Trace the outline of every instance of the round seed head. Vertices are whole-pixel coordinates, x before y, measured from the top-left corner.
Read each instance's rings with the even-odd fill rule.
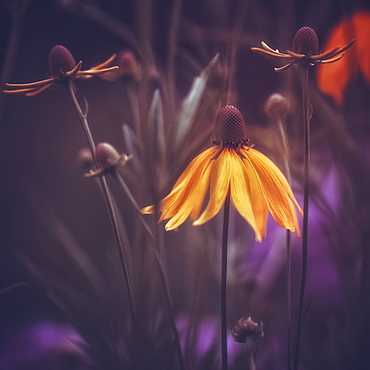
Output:
[[[118,152],[111,144],[104,142],[97,144],[96,151],[96,156],[97,162],[103,166],[104,167],[109,167],[119,162],[120,156]]]
[[[72,55],[68,49],[61,45],[56,45],[50,50],[48,60],[49,68],[49,72],[52,77],[56,77],[62,79],[64,78],[66,73],[72,70],[76,65],[76,63]]]
[[[308,27],[301,27],[296,33],[293,40],[292,47],[292,51],[296,53],[303,54],[309,56],[318,54],[319,49],[319,45],[318,38],[316,32],[312,28]]]
[[[289,102],[285,97],[278,93],[274,93],[269,96],[269,97],[266,102],[264,108],[265,111],[268,115],[273,117],[278,116],[283,116],[288,112],[289,108],[290,107]]]
[[[246,128],[244,120],[242,115],[239,110],[235,107],[231,105],[227,105],[218,112],[216,119],[215,128],[215,139],[220,142],[224,145],[237,147],[241,143],[246,139]]]

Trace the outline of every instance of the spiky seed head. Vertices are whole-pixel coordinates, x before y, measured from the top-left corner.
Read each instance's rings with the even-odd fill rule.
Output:
[[[318,54],[319,50],[319,45],[318,38],[316,32],[312,28],[308,27],[301,27],[296,33],[293,39],[292,47],[292,51],[296,53],[303,54],[309,56]]]
[[[244,120],[242,115],[239,110],[235,107],[231,105],[226,105],[219,111],[216,118],[215,127],[215,137],[216,141],[221,143],[224,146],[232,147],[236,147],[242,143],[246,140],[246,128]]]
[[[290,107],[289,101],[283,96],[281,94],[277,93],[272,93],[268,98],[265,104],[264,109],[266,113],[270,116],[274,117],[279,116],[284,116],[288,111]]]
[[[120,156],[118,152],[111,144],[104,142],[97,144],[96,151],[96,161],[104,167],[109,167],[119,162]]]
[[[234,340],[241,343],[245,343],[249,337],[254,340],[261,339],[264,335],[263,328],[263,322],[258,323],[253,321],[250,316],[248,319],[241,318],[231,329],[231,333]]]
[[[48,58],[49,70],[50,76],[55,77],[61,79],[65,78],[65,74],[73,69],[77,65],[72,55],[69,50],[65,47],[61,45],[56,45],[50,50]]]

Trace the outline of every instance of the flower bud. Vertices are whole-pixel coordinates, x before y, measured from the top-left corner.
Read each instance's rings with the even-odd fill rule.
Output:
[[[120,158],[120,154],[118,152],[111,144],[104,142],[97,144],[96,151],[96,158],[98,163],[104,167],[109,167],[119,162]]]
[[[127,162],[132,158],[132,155],[120,154],[118,152],[111,144],[104,142],[98,144],[95,151],[96,159],[98,163],[101,167],[96,170],[90,170],[90,173],[85,174],[85,177],[91,177],[102,176],[107,174],[112,173],[119,167],[125,166]]]
[[[137,60],[135,55],[132,51],[128,50],[121,50],[117,55],[115,61],[119,68],[105,73],[100,76],[103,79],[109,81],[114,81],[120,78],[125,79],[129,79],[131,78],[139,80],[141,77],[141,70],[140,65]]]
[[[235,326],[230,330],[234,340],[241,343],[245,343],[247,340],[249,338],[253,340],[261,339],[264,335],[263,328],[263,322],[257,323],[252,321],[251,316],[247,319],[241,318]]]
[[[311,56],[317,54],[319,50],[319,45],[318,38],[316,32],[312,28],[308,27],[301,27],[296,33],[293,40],[292,47],[292,51],[299,54],[303,54],[307,56]]]
[[[61,79],[65,78],[66,73],[72,70],[76,67],[76,63],[72,55],[68,49],[61,45],[56,45],[50,50],[48,58],[49,70],[50,76],[55,77]]]
[[[89,171],[94,167],[94,163],[92,155],[90,149],[86,147],[84,147],[79,150],[77,154],[77,158],[76,160],[78,167],[82,169],[84,171]]]
[[[216,119],[215,128],[215,137],[216,141],[221,143],[222,146],[235,148],[237,147],[246,140],[246,128],[243,117],[239,110],[235,107],[231,105],[227,105],[218,112]]]
[[[289,101],[285,98],[285,97],[278,93],[274,93],[269,96],[269,97],[266,102],[264,108],[266,114],[272,117],[279,116],[285,116],[288,111],[290,107]]]

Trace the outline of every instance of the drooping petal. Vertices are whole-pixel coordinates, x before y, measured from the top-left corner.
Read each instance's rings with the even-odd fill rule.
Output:
[[[368,42],[370,34],[370,11],[359,11],[354,13],[351,17],[342,19],[332,30],[324,47],[324,49],[330,50],[341,45],[347,45],[343,48],[338,48],[339,52],[341,53],[352,44],[351,41],[355,40],[354,45],[347,50],[345,57],[340,59],[336,63],[328,65],[320,64],[317,69],[317,80],[319,89],[324,93],[332,97],[337,104],[342,104],[344,91],[351,77],[360,69],[364,75],[368,82],[370,82],[370,50],[368,46]]]
[[[161,218],[162,220],[162,216],[167,218],[171,217],[170,222],[169,220],[165,226],[165,230],[172,230],[181,225],[189,216],[198,200],[202,202],[206,192],[199,193],[199,189],[202,183],[203,185],[205,181],[202,181],[204,173],[206,173],[209,167],[213,164],[211,158],[208,161],[204,163],[204,166],[199,166],[197,170],[190,179],[180,196],[175,203],[175,207],[172,205],[171,211],[173,212],[170,216],[166,209],[162,213]]]
[[[256,195],[259,188],[260,196],[251,199],[251,188],[255,188],[254,180],[252,187],[249,180],[251,174],[255,178],[254,170],[249,171],[243,166],[243,161],[234,150],[230,157],[231,176],[230,177],[230,191],[231,199],[235,207],[244,219],[248,222],[255,232],[257,241],[261,241],[265,231],[265,221],[262,221],[263,225],[258,225],[257,223],[252,204],[255,202],[264,206],[266,211],[265,214],[265,220],[267,217],[267,207],[266,202],[261,192],[259,183],[257,181],[257,190],[252,194]],[[258,211],[259,222],[261,223],[261,213]]]
[[[20,84],[14,83],[5,83],[6,86],[16,88],[24,88],[39,87],[43,86],[52,82],[54,82],[54,79],[50,78],[46,79],[29,83],[23,83],[25,84],[18,83]]]
[[[230,157],[231,157],[229,149],[224,149],[217,159],[214,158],[210,175],[210,198],[206,208],[198,219],[193,222],[195,226],[203,224],[208,221],[216,215],[220,210],[225,200],[227,193],[229,189],[231,168],[230,163]]]
[[[204,201],[204,199],[209,188],[210,184],[210,176],[214,162],[214,160],[210,160],[210,164],[209,165],[204,172],[199,183],[198,194],[191,213],[190,216],[193,220],[197,219],[199,217],[200,211]]]
[[[169,222],[165,226],[165,230],[171,230],[177,227],[185,221],[192,211],[194,206],[197,201],[199,197],[199,188],[202,181],[203,174],[207,171],[207,169],[211,164],[211,158],[208,161],[204,163],[204,166],[199,166],[197,170],[192,177],[183,190],[180,197],[172,204],[170,208],[163,210],[160,220],[167,218],[171,218]],[[204,192],[203,197],[204,199]]]
[[[243,150],[243,154],[253,167],[260,181],[261,187],[269,209],[273,217],[279,225],[291,231],[296,231],[299,236],[299,228],[296,213],[293,204],[294,203],[301,214],[303,213],[293,194],[287,181],[283,174],[273,162],[261,153],[256,150],[250,148],[249,150]]]
[[[182,206],[190,190],[190,187],[199,184],[207,166],[211,164],[211,160],[216,152],[216,148],[210,148],[203,152],[194,159],[185,170],[175,184],[169,195],[164,198],[160,203],[159,209],[162,213],[159,221],[173,217],[174,217]]]
[[[198,166],[201,166],[204,162],[205,161],[214,157],[218,151],[218,148],[214,146],[214,147],[209,148],[204,151],[201,153],[194,159],[192,161],[181,175],[177,181],[176,182],[171,192],[175,190],[177,187],[182,188],[186,182],[192,175]]]
[[[206,161],[213,157],[213,154],[215,151],[214,147],[213,147],[206,150],[200,154],[192,161],[181,175],[173,187],[170,193],[160,202],[159,207],[160,212],[167,209],[180,197],[182,192],[186,187],[187,184],[198,169],[198,168],[203,166]],[[153,214],[155,210],[154,204],[150,206],[145,207],[140,211],[144,214]],[[168,218],[173,216],[169,216]]]
[[[257,226],[263,238],[266,233],[266,228],[268,213],[268,207],[260,183],[260,181],[253,167],[247,159],[243,159],[243,167],[244,175],[248,188],[248,192],[250,196],[253,212]]]
[[[213,162],[212,158],[216,155],[218,148],[213,147],[206,150],[196,157],[188,166],[179,178],[170,193],[159,203],[159,211],[162,212],[160,217],[159,222],[165,219],[171,219],[165,226],[166,230],[171,230],[182,224],[191,213],[198,214],[207,190],[209,181],[209,172],[208,168]],[[155,212],[155,205],[142,208],[141,212],[145,214],[151,214]]]

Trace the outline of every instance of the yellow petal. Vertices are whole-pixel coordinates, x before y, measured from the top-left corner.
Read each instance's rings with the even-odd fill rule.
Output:
[[[190,216],[193,220],[199,217],[199,214],[204,201],[204,199],[210,185],[210,176],[214,160],[210,160],[210,164],[209,165],[204,172],[199,183],[198,194],[192,210]]]
[[[294,209],[293,203],[297,206],[298,210],[302,212],[293,194],[287,181],[282,173],[273,162],[261,153],[251,148],[247,150],[243,148],[242,152],[243,154],[253,167],[255,170],[257,175],[260,180],[260,184],[270,212],[273,217],[279,225],[291,231],[296,231],[299,236],[299,228],[296,213]]]
[[[191,162],[185,170],[181,175],[175,184],[171,192],[175,190],[177,186],[183,187],[183,182],[188,180],[192,175],[198,166],[200,166],[206,161],[214,157],[218,151],[218,147],[213,147],[209,148],[201,153],[194,159]]]
[[[247,170],[238,154],[234,150],[234,154],[231,155],[231,172],[230,187],[231,199],[236,209],[241,215],[250,225],[253,229],[256,235],[256,240],[260,241],[265,234],[265,228],[267,217],[267,206],[259,184],[255,174],[253,168]]]
[[[180,177],[174,186],[170,194],[163,199],[160,204],[160,210],[162,213],[159,221],[170,218],[175,216],[184,203],[187,196],[188,196],[190,189],[200,183],[204,173],[209,164],[210,164],[215,152],[216,152],[214,148],[210,148],[198,155],[189,165]]]
[[[161,220],[173,217],[177,212],[183,198],[184,192],[195,173],[199,172],[199,168],[202,170],[206,162],[210,160],[214,155],[216,151],[214,147],[213,147],[206,150],[197,156],[188,166],[179,178],[175,184],[171,191],[159,204],[158,209],[162,214],[160,220]],[[153,205],[142,208],[141,212],[145,214],[154,214],[154,205]]]
[[[200,225],[208,221],[212,218],[218,213],[222,206],[225,200],[227,193],[229,189],[231,168],[230,163],[230,153],[228,149],[224,149],[217,159],[214,158],[210,175],[210,198],[208,204],[206,208],[199,218],[192,223],[196,226]]]
[[[143,214],[153,214],[154,212],[154,205],[150,205],[152,206],[148,206],[141,209],[140,212]]]
[[[208,159],[204,164],[204,166],[199,166],[197,170],[189,180],[183,190],[181,194],[172,205],[170,209],[164,209],[162,213],[161,218],[166,217],[166,218],[171,217],[170,221],[165,225],[165,230],[171,230],[177,227],[182,224],[191,213],[199,195],[199,189],[203,175],[207,170],[210,165],[212,160]]]

